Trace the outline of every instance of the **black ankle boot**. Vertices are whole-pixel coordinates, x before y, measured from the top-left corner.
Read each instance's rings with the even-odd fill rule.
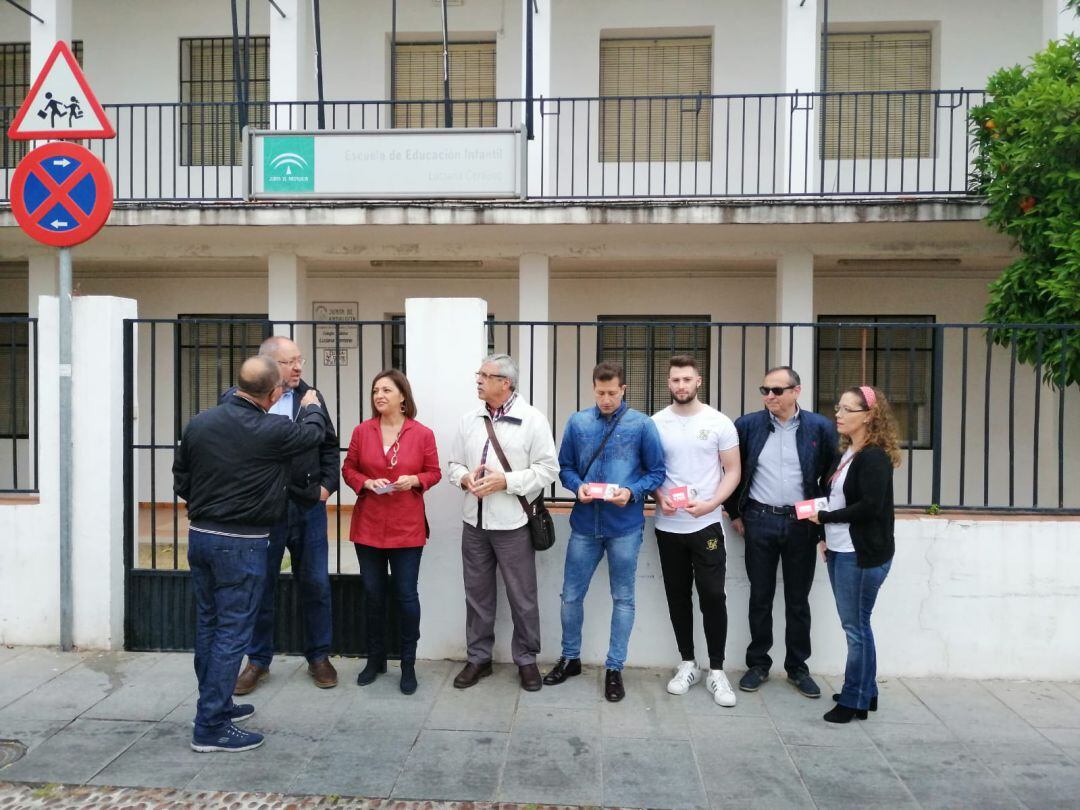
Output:
[[[856,718],[863,720],[867,719],[868,715],[867,711],[855,709],[837,704],[837,705],[822,717],[827,722],[841,724],[845,724]]]
[[[357,684],[360,686],[365,686],[374,682],[379,674],[386,673],[387,669],[385,656],[372,656],[367,659],[366,666],[357,676]]]
[[[411,660],[401,660],[401,666],[400,689],[403,694],[411,695],[417,691],[418,684],[415,672],[415,662]]]
[[[878,696],[875,696],[870,699],[869,706],[869,711],[876,712],[878,709]],[[833,702],[838,702],[840,698],[840,693],[836,693],[832,695]]]

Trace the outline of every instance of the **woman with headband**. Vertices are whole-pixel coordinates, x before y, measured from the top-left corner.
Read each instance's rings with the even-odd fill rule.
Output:
[[[841,623],[846,634],[848,650],[843,691],[833,695],[837,705],[823,716],[828,723],[849,723],[853,718],[867,719],[869,711],[877,711],[876,652],[870,620],[877,594],[889,571],[894,553],[894,518],[893,469],[901,463],[897,430],[890,406],[880,391],[865,385],[846,390],[836,407],[836,421],[843,453],[823,481],[825,491],[829,493],[827,507],[809,519],[824,525],[826,540],[821,544]]]

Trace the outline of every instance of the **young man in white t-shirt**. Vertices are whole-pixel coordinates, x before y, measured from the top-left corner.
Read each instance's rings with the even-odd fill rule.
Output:
[[[741,466],[737,432],[731,419],[697,399],[702,380],[695,358],[689,355],[676,355],[669,360],[668,386],[674,403],[653,416],[665,454],[666,479],[654,494],[659,508],[655,523],[660,560],[670,617],[682,660],[667,687],[670,694],[683,695],[702,678],[695,659],[691,587],[696,583],[709,655],[709,671],[705,683],[718,705],[732,707],[737,699],[723,671],[727,631],[726,595],[725,590],[726,552],[721,519],[723,502],[733,493],[739,481]]]

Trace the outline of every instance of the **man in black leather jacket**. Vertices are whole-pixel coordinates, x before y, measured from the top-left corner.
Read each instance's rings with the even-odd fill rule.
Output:
[[[319,394],[319,401],[327,415],[326,435],[320,445],[292,459],[287,514],[271,531],[265,584],[251,642],[247,650],[248,662],[237,678],[234,694],[243,695],[252,692],[269,672],[273,651],[276,585],[285,548],[289,549],[292,572],[300,591],[305,641],[304,651],[309,673],[319,688],[331,688],[337,685],[337,674],[328,657],[332,634],[331,588],[329,579],[326,501],[338,487],[340,472],[339,443],[323,399]],[[269,413],[296,420],[301,399],[310,388],[301,377],[304,359],[297,344],[285,337],[271,336],[260,347],[260,354],[275,359],[281,372],[285,392]]]

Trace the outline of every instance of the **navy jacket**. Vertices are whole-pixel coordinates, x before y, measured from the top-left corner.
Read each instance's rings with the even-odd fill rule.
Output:
[[[817,413],[799,409],[799,425],[796,431],[796,442],[802,473],[804,494],[807,499],[826,495],[820,483],[823,476],[833,465],[838,455],[839,438],[833,422]],[[739,436],[742,471],[739,485],[725,503],[725,509],[732,518],[740,518],[747,501],[760,454],[769,436],[771,423],[769,410],[763,409],[740,417],[734,423]]]
[[[331,495],[338,490],[340,477],[340,451],[337,436],[324,399],[320,391],[317,395],[325,417],[326,429],[324,438],[319,445],[292,458],[289,479],[289,494],[292,500],[305,509],[312,507],[320,501],[320,486],[325,487]],[[310,387],[304,380],[300,380],[298,387],[292,391],[292,418],[295,423],[299,410],[299,403]],[[219,404],[228,401],[236,391],[235,387],[225,392],[220,399]]]
[[[224,526],[238,530],[242,527],[269,527],[280,521],[287,506],[289,458],[316,448],[323,439],[328,420],[323,409],[318,407],[305,408],[299,421],[295,422],[267,414],[257,405],[239,396],[231,396],[223,404],[197,414],[185,427],[173,463],[174,491],[186,500],[189,519],[206,529]]]

